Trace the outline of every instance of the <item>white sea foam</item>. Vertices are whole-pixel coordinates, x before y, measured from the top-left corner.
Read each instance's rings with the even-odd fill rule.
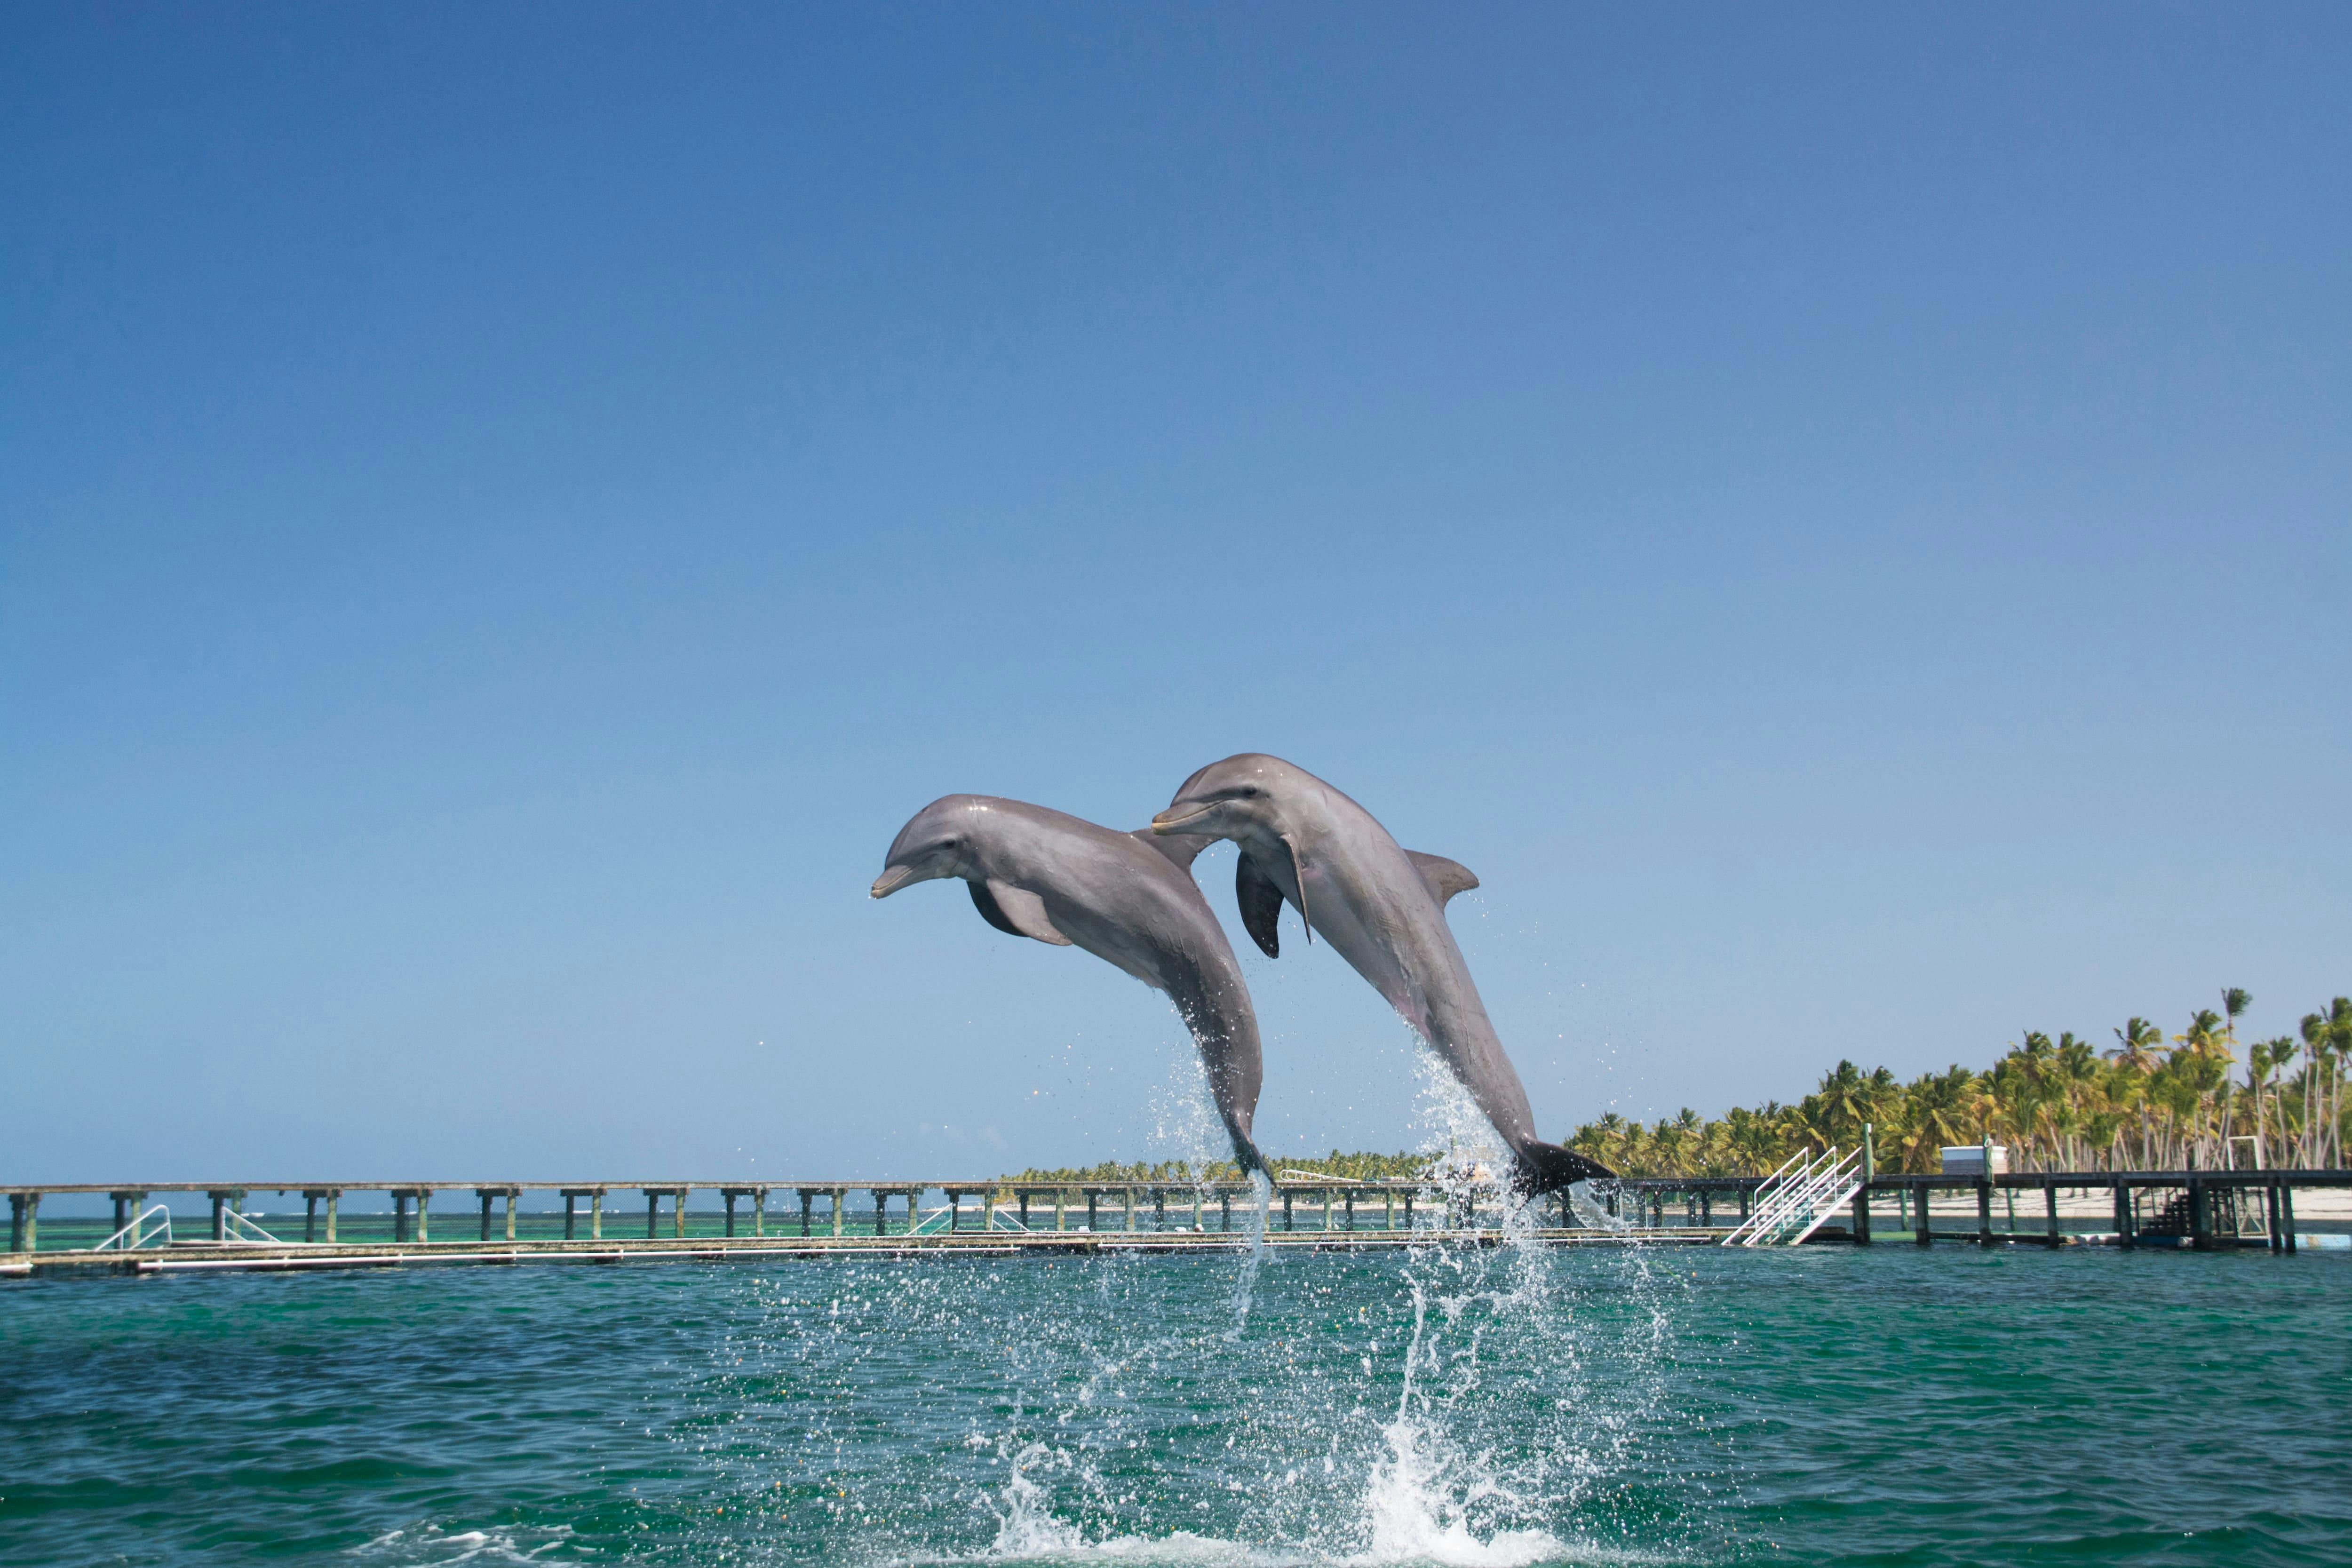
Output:
[[[570,1527],[511,1528],[447,1531],[436,1524],[391,1531],[347,1552],[343,1555],[408,1568],[444,1568],[461,1563],[541,1563],[541,1555],[564,1546],[573,1533]]]

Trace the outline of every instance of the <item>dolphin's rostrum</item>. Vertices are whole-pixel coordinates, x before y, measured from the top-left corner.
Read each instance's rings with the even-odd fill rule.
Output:
[[[1076,945],[1170,995],[1201,1052],[1217,1108],[1245,1172],[1264,1168],[1251,1129],[1263,1076],[1260,1040],[1249,994],[1233,950],[1188,868],[1210,838],[1117,831],[1039,805],[990,796],[960,795],[942,797],[916,815],[898,834],[870,894],[878,900],[914,881],[943,878],[963,879],[981,914],[999,930],[1056,945]]]
[[[1277,954],[1276,920],[1286,897],[1297,909],[1310,941],[1318,931],[1397,1009],[1466,1088],[1517,1158],[1516,1185],[1533,1194],[1609,1173],[1602,1165],[1536,1137],[1525,1090],[1492,1026],[1444,914],[1449,898],[1479,883],[1474,874],[1450,859],[1403,850],[1369,813],[1344,794],[1309,773],[1272,756],[1246,752],[1201,769],[1181,787],[1170,807],[1153,818],[1153,832],[1190,838],[1231,838],[1240,847],[1235,887],[1244,925],[1269,957]]]

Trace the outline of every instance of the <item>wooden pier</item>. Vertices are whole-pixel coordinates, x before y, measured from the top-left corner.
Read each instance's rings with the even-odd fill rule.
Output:
[[[1256,1193],[1247,1183],[1034,1183],[974,1178],[961,1181],[330,1182],[47,1184],[7,1187],[11,1230],[0,1273],[389,1267],[417,1263],[604,1262],[931,1253],[1226,1251],[1247,1243]],[[1814,1232],[1813,1242],[2147,1247],[2297,1250],[2296,1191],[2352,1189],[2352,1171],[2107,1172],[1878,1177],[1864,1185],[1839,1223]],[[1415,1182],[1291,1178],[1276,1182],[1265,1230],[1270,1246],[1357,1248],[1502,1239],[1504,1194],[1466,1201]],[[1560,1194],[1512,1218],[1512,1234],[1561,1245],[1717,1243],[1748,1215],[1759,1177],[1635,1179],[1599,1184],[1582,1215]],[[111,1202],[112,1222],[79,1217],[40,1226],[44,1197],[100,1195]],[[209,1201],[209,1221],[184,1225],[151,1199],[200,1193]],[[248,1215],[248,1197],[301,1198],[301,1212]],[[392,1210],[343,1211],[351,1194],[383,1194]],[[560,1195],[562,1211],[521,1209],[525,1194]],[[689,1213],[695,1194],[715,1195],[720,1207]]]

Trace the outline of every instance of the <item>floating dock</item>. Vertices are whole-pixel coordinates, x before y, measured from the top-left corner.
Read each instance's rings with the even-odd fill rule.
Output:
[[[1247,1183],[1034,1183],[980,1179],[924,1182],[301,1182],[48,1184],[7,1187],[11,1228],[0,1274],[383,1268],[425,1264],[606,1263],[889,1255],[1150,1252],[1226,1253],[1249,1243],[1257,1194]],[[2297,1251],[2296,1192],[2352,1189],[2352,1171],[2094,1172],[1877,1177],[1861,1185],[1836,1217],[1806,1232],[1811,1242],[2151,1247]],[[1273,1247],[1351,1249],[1502,1241],[1506,1197],[1494,1192],[1468,1200],[1417,1182],[1290,1178],[1274,1184],[1265,1238]],[[1555,1193],[1512,1216],[1511,1236],[1562,1246],[1718,1244],[1748,1217],[1763,1178],[1689,1176],[1598,1183],[1583,1208]],[[39,1220],[44,1197],[106,1197],[113,1217]],[[204,1194],[210,1219],[173,1215],[158,1196]],[[247,1213],[247,1199],[267,1194],[302,1201],[301,1212]],[[391,1208],[344,1211],[348,1194],[379,1194]],[[521,1208],[525,1194],[561,1196],[562,1210]],[[695,1194],[715,1195],[719,1209],[689,1210]]]

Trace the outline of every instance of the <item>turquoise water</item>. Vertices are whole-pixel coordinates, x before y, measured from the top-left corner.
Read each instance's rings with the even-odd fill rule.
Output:
[[[1663,1248],[1268,1254],[1253,1284],[1242,1258],[978,1258],[386,1271],[339,1276],[44,1279],[0,1284],[0,1563],[713,1563],[1005,1561],[1197,1563],[2352,1563],[2352,1258],[1979,1251],[1958,1247],[1760,1254]]]

